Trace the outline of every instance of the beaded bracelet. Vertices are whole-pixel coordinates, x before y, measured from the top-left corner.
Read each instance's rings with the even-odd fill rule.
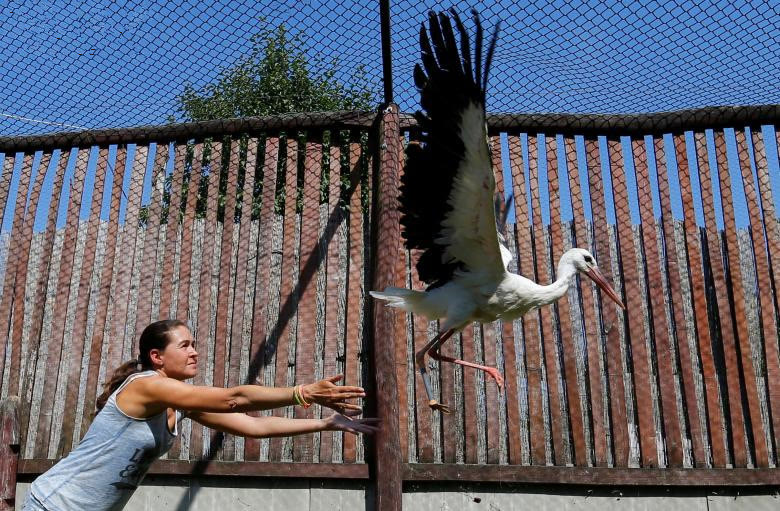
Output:
[[[299,406],[303,406],[306,409],[310,407],[311,403],[306,402],[303,397],[302,390],[302,385],[298,385],[294,387],[294,398],[296,402]]]

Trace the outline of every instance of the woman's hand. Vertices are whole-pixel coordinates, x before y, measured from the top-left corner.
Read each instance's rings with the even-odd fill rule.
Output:
[[[323,419],[325,426],[325,430],[334,431],[343,431],[355,434],[372,434],[378,431],[378,424],[381,419],[373,418],[353,419],[337,413]]]
[[[301,390],[303,399],[307,402],[314,403],[330,408],[343,415],[354,416],[362,413],[362,407],[352,403],[348,403],[346,400],[365,397],[365,392],[363,388],[351,386],[341,386],[334,384],[343,379],[343,374],[324,379],[314,383],[302,386]]]

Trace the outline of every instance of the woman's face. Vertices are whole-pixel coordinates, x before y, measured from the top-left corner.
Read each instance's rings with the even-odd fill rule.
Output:
[[[160,358],[162,362],[162,368],[167,376],[175,379],[184,380],[194,377],[197,373],[197,368],[198,354],[195,348],[195,343],[192,334],[188,328],[184,326],[179,326],[168,332],[169,342],[165,348],[160,354]]]

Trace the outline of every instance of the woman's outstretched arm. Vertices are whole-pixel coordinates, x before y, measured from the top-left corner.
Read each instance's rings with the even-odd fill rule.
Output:
[[[210,428],[236,435],[255,438],[266,437],[289,436],[329,430],[336,430],[354,433],[372,434],[376,432],[379,419],[368,418],[364,419],[351,419],[339,414],[334,414],[329,417],[321,419],[295,419],[271,416],[254,417],[241,413],[222,413],[192,412],[188,416],[193,420]]]
[[[254,411],[271,409],[295,404],[293,388],[278,387],[267,387],[256,385],[243,385],[227,388],[196,386],[185,383],[175,379],[164,378],[144,378],[133,382],[134,392],[134,400],[145,409],[143,416],[150,416],[165,408],[174,408],[183,411],[225,413]],[[341,413],[356,415],[362,412],[361,407],[347,400],[365,397],[363,388],[351,386],[341,386],[334,384],[341,379],[340,375],[302,386],[303,397],[307,402],[316,403],[333,409]]]

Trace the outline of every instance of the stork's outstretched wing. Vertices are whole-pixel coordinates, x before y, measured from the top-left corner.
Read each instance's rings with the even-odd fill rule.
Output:
[[[430,40],[423,24],[420,33],[422,65],[415,65],[414,78],[421,95],[422,112],[416,114],[421,133],[420,140],[409,144],[400,197],[403,232],[407,248],[424,250],[417,266],[419,278],[431,288],[442,285],[451,279],[456,271],[483,272],[498,276],[504,272],[494,210],[495,179],[492,168],[485,121],[485,85],[498,30],[497,26],[490,44],[483,74],[482,65],[482,29],[477,14],[472,10],[477,31],[473,67],[468,34],[456,13],[450,12],[460,39],[459,51],[450,17],[445,13],[429,13]]]

